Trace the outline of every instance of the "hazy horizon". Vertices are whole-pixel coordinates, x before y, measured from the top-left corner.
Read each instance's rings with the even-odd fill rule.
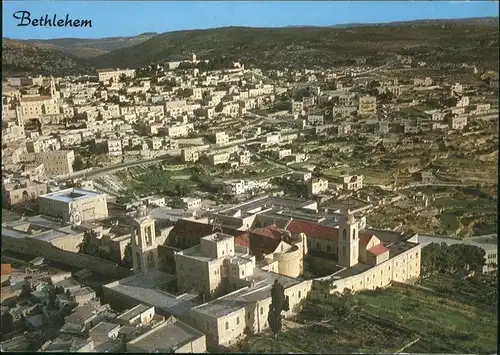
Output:
[[[494,18],[499,18],[499,16],[485,16],[483,17],[468,17],[448,19],[446,18],[426,18],[414,20],[402,21],[363,23],[351,23],[327,25],[323,26],[306,24],[304,25],[292,25],[277,27],[244,26],[227,26],[207,28],[196,28],[180,30],[175,30],[163,32],[152,32],[154,31],[138,33],[134,35],[92,38],[88,37],[60,37],[40,39],[41,38],[14,38],[5,36],[2,38],[17,41],[35,41],[76,39],[85,40],[91,40],[119,38],[137,37],[141,35],[151,34],[162,35],[160,34],[190,31],[197,31],[227,28],[243,28],[266,29],[300,28],[327,28],[341,26],[349,27],[377,25],[387,25],[399,23],[407,23],[427,21],[446,21],[448,20],[453,21],[481,19]]]
[[[498,1],[409,1],[303,2],[299,1],[293,2],[198,2],[194,1],[178,2],[118,2],[82,2],[78,1],[58,2],[31,2],[3,1],[3,37],[14,40],[77,39],[97,39],[117,37],[133,37],[145,33],[161,33],[231,27],[266,28],[309,27],[327,27],[349,25],[370,25],[431,20],[456,20],[492,17],[498,18]],[[55,13],[60,19],[69,14],[72,19],[91,19],[93,28],[45,27],[17,27],[18,21],[12,15],[17,11],[29,11],[34,19],[48,14],[51,18]]]

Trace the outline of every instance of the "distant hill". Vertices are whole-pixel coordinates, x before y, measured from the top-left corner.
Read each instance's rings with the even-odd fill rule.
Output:
[[[19,41],[42,48],[56,49],[76,57],[83,58],[90,58],[105,54],[112,51],[136,45],[141,43],[157,35],[157,33],[150,32],[148,33],[144,33],[137,36],[127,37],[114,37],[98,39],[91,39],[69,38],[42,40],[27,40]]]
[[[377,64],[376,61],[399,54],[408,54],[423,60],[451,61],[479,63],[496,67],[498,63],[498,26],[491,25],[499,18],[490,19],[430,20],[394,24],[374,25],[355,25],[344,28],[324,27],[251,28],[239,27],[231,27],[203,30],[180,31],[161,34],[137,45],[118,50],[93,58],[92,63],[97,67],[138,67],[170,60],[179,60],[189,57],[193,51],[201,58],[209,59],[224,56],[241,60],[247,64],[274,67],[292,66],[297,67],[327,66],[347,64],[357,57],[365,57],[370,64]]]
[[[429,25],[431,24],[436,25],[440,25],[450,23],[469,25],[492,26],[499,26],[499,17],[484,17],[482,18],[475,18],[453,19],[431,19],[408,21],[399,21],[382,24],[371,24],[355,23],[334,25],[329,27],[335,28],[364,27],[376,25],[391,26],[402,26],[411,25],[416,26]]]
[[[48,75],[50,74],[59,75],[83,72],[90,68],[90,64],[83,60],[72,56],[50,47],[46,48],[41,48],[21,42],[7,39],[2,39],[2,76],[9,75],[30,75],[43,74]]]
[[[161,34],[147,33],[132,37],[118,37],[98,39],[88,39],[68,38],[48,40],[33,40],[19,41],[4,39],[2,47],[3,74],[22,71],[38,72],[38,67],[43,72],[54,70],[59,72],[85,70],[91,68],[120,67],[140,67],[155,63],[189,58],[194,51],[202,59],[214,59],[223,57],[243,61],[247,66],[274,67],[329,67],[354,63],[355,58],[364,57],[372,65],[380,64],[397,55],[411,55],[416,59],[431,62],[446,62],[478,64],[481,68],[497,70],[499,60],[498,17],[487,18],[448,20],[425,20],[384,24],[353,24],[328,27],[313,27],[257,28],[231,27],[203,30],[175,31]]]

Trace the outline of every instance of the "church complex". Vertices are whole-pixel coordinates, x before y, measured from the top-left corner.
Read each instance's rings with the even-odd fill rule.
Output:
[[[418,278],[420,274],[420,244],[407,241],[411,236],[395,232],[366,229],[363,222],[349,211],[342,212],[320,213],[315,202],[273,197],[264,197],[213,215],[210,223],[180,219],[172,226],[162,230],[142,205],[130,223],[134,275],[104,286],[104,300],[122,308],[131,307],[139,303],[149,304],[165,315],[172,315],[206,335],[208,346],[228,346],[238,341],[248,332],[260,332],[268,327],[267,317],[271,300],[271,287],[276,280],[283,285],[291,307],[284,315],[290,316],[298,312],[301,303],[313,289],[326,287],[330,293],[349,291],[353,292],[387,286],[393,281],[400,282]],[[310,279],[304,278],[305,265],[311,265],[329,275]],[[170,264],[175,273],[164,273],[165,264]]]

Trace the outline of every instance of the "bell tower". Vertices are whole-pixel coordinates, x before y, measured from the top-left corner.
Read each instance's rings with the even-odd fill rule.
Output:
[[[340,265],[347,267],[352,267],[358,263],[359,253],[359,238],[358,234],[359,230],[359,224],[349,210],[347,213],[347,217],[339,226],[339,232],[340,232],[338,244],[339,245],[338,256],[338,261]]]
[[[59,99],[60,97],[59,93],[57,90],[55,81],[54,77],[51,76],[50,79],[50,95],[52,99]]]
[[[131,224],[131,247],[133,255],[133,268],[135,273],[146,273],[157,268],[158,260],[158,254],[155,230],[155,220],[148,215],[146,207],[143,205],[138,208],[136,215]]]

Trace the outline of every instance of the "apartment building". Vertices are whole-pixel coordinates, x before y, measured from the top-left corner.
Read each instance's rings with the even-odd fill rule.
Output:
[[[201,208],[201,200],[200,198],[184,197],[186,198],[182,198],[182,202],[185,209],[190,210],[196,210]]]
[[[215,134],[215,144],[222,145],[229,143],[229,136],[224,132],[218,132],[216,133]]]
[[[312,114],[307,116],[307,124],[310,126],[319,126],[324,125],[324,116],[322,115],[314,115]]]
[[[228,163],[230,159],[230,153],[225,152],[223,153],[216,153],[209,156],[209,160],[211,165],[214,166],[222,164]]]
[[[54,177],[64,175],[69,175],[73,173],[73,165],[75,161],[75,156],[73,150],[60,150],[58,151],[50,151],[41,153],[41,159],[44,166],[46,175],[49,177]]]
[[[226,181],[225,184],[226,193],[230,195],[235,196],[240,195],[246,192],[245,184],[245,180],[237,180],[233,181]]]
[[[347,107],[356,106],[356,98],[354,94],[350,93],[345,95],[341,95],[338,97],[339,105],[342,107]]]
[[[75,188],[71,188],[47,194],[39,197],[39,207],[40,213],[50,216],[60,218],[65,222],[73,222],[77,224],[103,219],[108,217],[108,211],[106,195],[92,191]]]
[[[107,146],[106,147],[107,153],[108,155],[113,157],[122,156],[122,143],[120,139],[110,139],[106,141]]]
[[[171,126],[167,128],[167,135],[171,138],[185,137],[189,134],[189,129],[192,125],[193,124],[189,125],[180,124],[182,125],[177,125]]]
[[[467,125],[467,116],[465,115],[456,115],[458,116],[453,116],[449,118],[449,128],[453,130],[460,130],[464,129]]]
[[[360,115],[367,116],[371,116],[376,115],[377,110],[376,101],[376,97],[372,96],[363,96],[359,98],[358,109],[358,114]]]
[[[344,175],[339,177],[340,182],[345,190],[351,191],[355,191],[361,189],[363,186],[363,181],[364,177],[361,175],[352,175],[354,176],[348,175]]]
[[[320,178],[313,178],[315,179],[310,179],[307,183],[307,189],[309,194],[316,195],[328,190],[328,180]]]
[[[130,78],[134,78],[136,75],[136,70],[134,69],[100,69],[96,71],[98,75],[98,80],[101,82],[109,83],[111,81],[115,83],[119,82],[121,77],[124,76]]]
[[[43,183],[38,183],[30,181],[28,181],[21,183],[3,183],[3,202],[9,206],[13,206],[29,200],[34,200],[38,198],[38,197],[47,193],[47,185]]]
[[[468,96],[462,96],[457,102],[456,107],[464,107],[469,106],[469,101],[470,101]]]
[[[50,96],[36,96],[32,97],[21,97],[20,102],[20,111],[21,115],[24,120],[29,119],[41,118],[42,116],[49,115],[56,115],[60,113],[60,109],[58,104],[55,99]]]
[[[304,106],[303,102],[300,102],[294,101],[293,100],[291,109],[292,113],[296,113],[301,114],[304,108]]]
[[[452,85],[450,89],[452,97],[453,96],[461,96],[463,92],[463,88],[462,84],[458,83],[456,83]]]
[[[199,160],[199,153],[197,148],[193,147],[192,148],[188,148],[184,149],[181,150],[181,158],[183,162],[195,162]]]
[[[413,81],[413,85],[419,87],[426,87],[431,86],[433,82],[431,78],[430,77],[427,77],[423,78],[414,78]]]

